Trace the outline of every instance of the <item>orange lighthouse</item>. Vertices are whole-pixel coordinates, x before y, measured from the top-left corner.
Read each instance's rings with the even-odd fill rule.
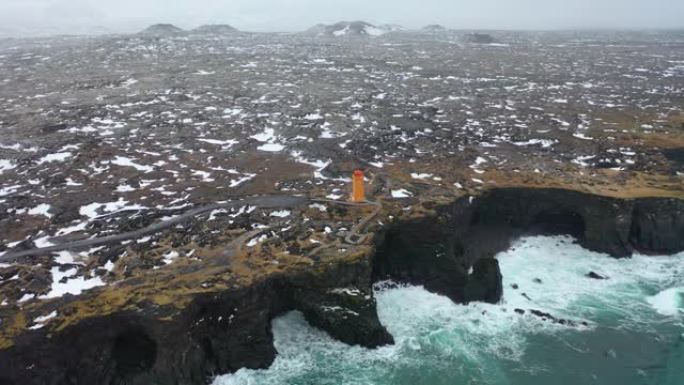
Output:
[[[362,170],[355,170],[353,174],[352,183],[352,202],[357,203],[365,202],[365,197],[364,174]]]

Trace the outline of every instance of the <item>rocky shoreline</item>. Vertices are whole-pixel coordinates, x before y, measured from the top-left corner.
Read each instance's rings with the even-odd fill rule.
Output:
[[[78,323],[14,333],[11,344],[0,350],[0,384],[206,384],[216,375],[235,371],[241,368],[267,368],[276,356],[270,324],[273,318],[288,311],[299,310],[311,324],[343,342],[372,348],[393,343],[393,338],[379,322],[371,284],[386,279],[424,286],[427,290],[444,295],[459,303],[475,301],[498,302],[503,294],[501,272],[493,255],[508,248],[511,241],[525,234],[569,234],[575,236],[584,247],[619,258],[631,256],[632,252],[670,254],[684,250],[684,200],[673,198],[649,198],[619,199],[560,189],[503,188],[459,198],[448,204],[435,204],[428,214],[418,217],[394,220],[376,232],[368,247],[353,256],[314,266],[295,266],[256,278],[249,285],[238,287],[217,286],[204,292],[189,294],[190,300],[182,306],[172,303],[162,305],[150,297],[134,310],[116,311],[83,318]],[[133,280],[111,290],[133,290],[142,283]],[[110,298],[96,291],[83,295],[99,302]],[[4,335],[12,327],[3,317]]]

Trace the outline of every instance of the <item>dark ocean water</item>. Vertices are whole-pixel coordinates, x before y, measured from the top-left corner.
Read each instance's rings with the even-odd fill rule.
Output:
[[[505,286],[504,300],[500,305],[477,304],[462,306],[417,287],[378,286],[376,292],[381,321],[395,337],[396,345],[374,350],[346,346],[308,325],[300,313],[294,312],[274,320],[273,326],[278,357],[269,370],[242,370],[235,374],[216,378],[215,385],[251,384],[336,385],[461,385],[474,384],[509,385],[684,385],[684,254],[665,257],[636,256],[627,260],[618,260],[582,249],[566,237],[533,237],[520,240],[510,250],[499,255]],[[528,312],[522,316],[514,312],[515,308],[540,310],[558,317],[588,323],[586,327],[568,327],[544,321]],[[584,276],[592,271],[610,278],[604,282]]]

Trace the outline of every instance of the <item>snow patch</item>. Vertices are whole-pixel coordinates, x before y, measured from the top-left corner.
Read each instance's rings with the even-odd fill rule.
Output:
[[[105,285],[105,283],[98,277],[87,279],[81,276],[80,277],[72,278],[77,272],[77,268],[70,269],[64,272],[60,271],[60,267],[54,267],[51,269],[52,277],[52,284],[51,291],[47,294],[39,298],[46,299],[59,298],[67,294],[75,295],[79,295],[84,291],[97,287]],[[65,282],[61,281],[66,278]]]
[[[398,190],[392,190],[391,193],[392,198],[408,198],[412,196],[413,194],[407,190],[405,189],[400,189]]]
[[[111,161],[112,164],[124,167],[132,167],[139,171],[146,173],[154,171],[154,167],[139,164],[133,161],[131,158],[119,156],[116,156],[114,160]]]
[[[59,162],[63,162],[74,155],[70,152],[57,152],[59,153],[55,153],[49,154],[43,157],[38,160],[38,165],[42,165],[46,163]]]

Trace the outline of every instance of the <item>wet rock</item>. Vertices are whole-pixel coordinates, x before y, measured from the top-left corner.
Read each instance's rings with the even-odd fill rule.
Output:
[[[511,189],[495,189],[475,201],[478,206],[476,215],[478,224],[489,226],[499,226],[501,232],[509,231],[512,237],[520,233],[553,235],[554,234],[567,234],[577,238],[582,246],[594,251],[607,253],[617,258],[631,256],[630,229],[633,223],[632,216],[634,201],[595,196],[567,190],[549,189]],[[669,239],[665,241],[684,249],[684,241]],[[672,237],[675,231],[670,230],[664,233]],[[647,238],[654,238],[650,233]],[[684,201],[679,201],[682,206]]]
[[[453,242],[453,235],[449,230],[449,225],[440,219],[426,218],[391,225],[378,239],[379,244],[373,263],[373,276],[375,281],[390,279],[405,283],[422,285],[429,291],[444,295],[459,303],[466,302],[464,288],[469,279],[462,255],[455,253]]]
[[[549,313],[538,310],[532,309],[528,312],[533,315],[539,318],[544,321],[550,321],[556,324],[571,327],[589,326],[585,321],[577,321],[566,319],[558,318]]]
[[[533,310],[535,309],[531,310],[530,309],[530,313],[534,315],[543,319],[548,319],[555,320],[555,316],[554,318],[551,314],[538,310]]]
[[[446,295],[457,302],[466,302],[465,288],[469,281],[467,271],[463,266],[506,249],[511,240],[525,233],[568,234],[577,237],[582,246],[595,251],[608,253],[618,258],[631,255],[632,244],[642,244],[644,249],[655,249],[684,250],[683,224],[684,213],[679,213],[684,203],[679,200],[662,199],[629,201],[589,195],[572,191],[552,189],[511,189],[491,190],[472,202],[465,198],[445,207],[432,207],[438,214],[430,218],[408,221],[390,227],[381,239],[375,261],[374,276],[378,279],[392,278],[402,282],[424,285],[427,290]],[[662,215],[643,216],[637,209],[632,217],[633,206],[643,211],[652,210]],[[469,293],[479,292],[473,297],[482,297],[483,290],[471,282]],[[542,279],[536,278],[534,282],[542,284]]]
[[[672,254],[684,249],[684,205],[684,201],[676,199],[652,199],[647,198],[635,201],[632,217],[629,238],[630,243],[638,250],[649,253]]]
[[[328,288],[320,291],[302,290],[296,290],[294,295],[295,307],[301,310],[310,324],[328,332],[332,337],[349,344],[373,348],[393,343],[394,339],[380,323],[377,314],[375,298],[369,293],[361,291],[355,288]]]
[[[469,277],[464,289],[464,297],[466,302],[470,302],[477,301],[491,303],[497,303],[501,300],[503,293],[502,277],[499,266],[498,260],[491,258],[487,258],[478,260],[473,267],[473,272]]]
[[[592,272],[589,273],[585,275],[587,276],[585,277],[597,280],[605,280],[610,279],[606,276],[604,276],[599,274],[592,271]]]
[[[371,290],[371,265],[363,261],[332,266],[322,274],[313,274],[309,272],[301,275],[289,277],[288,281],[291,305],[293,309],[300,310],[311,324],[325,331],[335,338],[352,345],[360,345],[366,347],[376,347],[393,343],[393,338],[381,324],[378,317],[376,302]]]

